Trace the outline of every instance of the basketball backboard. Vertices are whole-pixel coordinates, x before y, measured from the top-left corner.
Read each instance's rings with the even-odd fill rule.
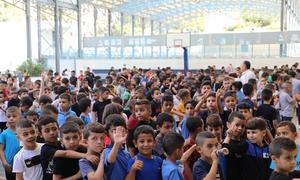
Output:
[[[184,33],[168,33],[166,39],[167,37],[167,46],[168,48],[179,47],[189,47],[191,43],[191,36],[190,32],[186,32]]]

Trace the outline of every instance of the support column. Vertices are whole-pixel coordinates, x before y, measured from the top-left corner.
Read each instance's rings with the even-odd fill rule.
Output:
[[[132,36],[134,36],[135,32],[135,17],[136,16],[132,15]],[[132,51],[132,56],[133,60],[135,56],[135,50],[134,52],[135,49],[133,44]]]
[[[154,34],[153,30],[154,32],[154,22],[155,21],[151,20],[150,29],[151,27],[151,36],[155,35]],[[153,58],[153,46],[151,46],[151,58]]]
[[[56,72],[60,72],[60,53],[59,36],[59,16],[58,18],[59,11],[58,4],[58,0],[53,1],[55,2],[54,11],[55,28],[55,60]]]
[[[42,54],[41,39],[41,22],[40,9],[41,7],[39,2],[37,0],[37,25],[38,41],[38,59],[41,59]]]
[[[141,23],[142,29],[142,36],[144,36],[145,28],[145,18],[142,18],[142,23],[141,21],[142,25]],[[144,52],[145,48],[145,46],[143,46],[142,49],[142,58],[144,58],[145,54]]]
[[[97,19],[98,13],[98,11],[96,7],[94,5],[93,9],[94,7],[94,37],[97,37],[97,21],[98,17]],[[95,47],[94,52],[95,53],[95,57],[97,57],[97,47]]]
[[[27,45],[27,59],[32,59],[32,53],[31,36],[31,21],[30,14],[31,16],[30,9],[30,0],[25,0],[25,5],[26,21],[26,29]]]
[[[121,15],[120,19],[121,27],[121,36],[123,39],[124,33],[124,28],[123,30],[124,26],[124,14],[123,13],[119,14]],[[121,49],[121,59],[125,58],[124,57],[124,49],[123,44],[122,42]]]
[[[78,58],[82,58],[82,28],[81,23],[82,25],[81,21],[82,23],[81,8],[81,4],[80,0],[77,0],[77,20],[78,36]]]
[[[63,12],[61,8],[60,7],[58,13],[59,11],[59,39],[60,53],[60,57],[64,56],[63,55],[63,33],[62,18],[62,14]]]
[[[112,33],[111,28],[111,18],[112,20],[111,15],[111,10],[108,10],[108,36],[111,36],[111,31]],[[109,41],[108,54],[108,58],[111,58],[111,44]]]
[[[287,4],[286,0],[281,0],[281,12],[280,27],[280,31],[282,31],[282,32],[286,30],[287,26],[286,27],[287,23],[286,25],[287,19]],[[286,44],[280,44],[280,57],[283,57],[284,53],[286,56]]]
[[[159,26],[159,35],[163,34],[162,33],[162,25],[160,21]],[[159,52],[159,58],[161,58],[161,47],[160,45]]]

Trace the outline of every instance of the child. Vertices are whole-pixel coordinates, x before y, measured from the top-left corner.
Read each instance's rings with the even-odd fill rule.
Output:
[[[47,104],[49,105],[45,105],[45,106],[42,110],[41,115],[50,115],[56,118],[57,120],[58,116],[58,112],[59,113],[57,108],[53,105],[51,104]]]
[[[279,137],[274,139],[272,143],[270,145],[270,154],[273,161],[275,162],[276,166],[275,170],[273,171],[271,175],[270,180],[291,180],[294,178],[299,178],[299,173],[295,173],[294,169],[296,165],[297,147],[294,141],[290,140],[289,138]]]
[[[24,117],[22,118],[26,117],[26,114],[29,110],[33,103],[32,99],[28,96],[21,98],[20,103],[21,117]]]
[[[224,95],[224,107],[225,105],[224,109],[220,109],[220,116],[223,122],[225,132],[227,129],[227,123],[230,113],[234,111],[235,109],[235,107],[237,103],[237,99],[235,93],[231,92],[226,92]]]
[[[246,103],[251,107],[252,111],[253,112],[256,105],[255,104],[251,99],[252,99],[254,91],[253,88],[252,84],[248,83],[247,83],[243,85],[243,92],[245,96],[243,100],[240,102],[244,102]]]
[[[215,136],[217,137],[219,143],[221,143],[223,140],[223,124],[222,120],[218,114],[212,114],[207,117],[207,131],[211,132]]]
[[[99,156],[100,152],[104,149],[104,144],[105,130],[101,124],[97,122],[95,122],[88,124],[85,128],[83,134],[85,143],[87,144],[87,155],[90,155]],[[102,154],[99,163],[97,164],[92,163],[92,162],[85,158],[79,161],[80,171],[82,175],[83,179],[103,179],[104,175],[103,152]]]
[[[93,103],[92,114],[93,115],[92,118],[93,122],[97,122],[101,123],[103,122],[102,119],[103,112],[106,105],[111,103],[111,101],[108,97],[110,93],[109,89],[108,89],[104,87],[100,87],[97,92],[99,95],[99,99],[95,101],[94,105]]]
[[[243,85],[241,81],[237,81],[233,82],[231,87],[232,89],[236,94],[238,101],[239,102],[240,102],[244,99],[245,95],[244,94],[241,90]]]
[[[161,102],[160,103],[161,98],[161,94],[160,89],[156,87],[155,89],[154,87],[151,91],[152,102],[151,100],[150,104],[151,103],[152,114],[150,115],[153,117],[157,117],[159,113],[163,112],[162,111]]]
[[[190,90],[185,89],[181,89],[178,91],[178,95],[180,100],[178,106],[178,111],[182,113],[184,113],[184,106],[185,102],[186,102],[191,99],[191,95],[189,91]]]
[[[28,111],[25,117],[27,119],[32,121],[36,124],[37,123],[39,119],[39,114],[35,111],[30,111],[32,110]]]
[[[198,134],[196,138],[196,143],[197,145],[196,150],[201,156],[195,163],[193,167],[193,179],[195,180],[212,179],[216,179],[219,170],[219,160],[218,156],[217,151],[216,151],[219,145],[217,137],[212,133],[210,132],[205,131]],[[220,172],[220,178],[224,180],[224,178]]]
[[[79,159],[73,159],[66,157],[54,157],[53,164],[53,178],[54,180],[58,180],[66,178],[73,179],[80,179],[81,175],[79,169]],[[61,126],[60,130],[60,134],[61,142],[63,146],[63,150],[70,150],[79,152],[84,153],[85,151],[83,148],[79,147],[80,137],[81,137],[80,133],[80,129],[78,125],[76,123],[72,122],[66,122]]]
[[[8,104],[7,100],[6,102],[5,99],[5,95],[3,91],[0,91],[0,129],[2,133],[6,128],[6,121],[7,123],[6,115],[5,115]]]
[[[155,135],[154,131],[152,127],[147,125],[143,125],[138,127],[135,131],[134,136],[134,144],[137,149],[138,149],[139,153],[135,156],[129,160],[128,165],[127,171],[128,173],[126,179],[131,180],[137,179],[144,180],[148,179],[151,180],[160,180],[161,178],[161,171],[162,159],[159,157],[152,154],[153,149],[155,145]]]
[[[88,98],[83,98],[78,102],[81,112],[82,112],[79,117],[84,121],[84,125],[86,125],[91,122],[90,114],[91,110],[91,100]]]
[[[9,101],[8,102],[8,107],[14,106],[19,107],[20,100],[18,94],[18,93],[16,90],[11,92],[11,97]]]
[[[218,102],[217,104],[218,99],[217,98],[216,93],[212,92],[208,94],[203,97],[202,101],[204,101],[207,109],[203,111],[200,111],[199,115],[204,122],[204,127],[206,127],[206,120],[207,116],[214,113],[218,113],[219,112],[218,107]],[[202,103],[201,102],[201,100],[200,100],[198,104]]]
[[[110,139],[110,143],[105,150],[104,155],[104,159],[105,173],[108,179],[125,179],[127,170],[127,164],[131,157],[128,151],[127,152],[123,146],[123,145],[126,141],[127,135],[126,128],[126,124],[124,119],[121,115],[114,114],[110,115],[106,118],[106,123],[105,127],[106,131],[108,134]]]
[[[117,95],[121,97],[122,97],[123,93],[127,90],[126,89],[124,85],[126,79],[122,76],[118,76],[116,80],[117,80],[118,84],[117,89]]]
[[[245,118],[247,122],[251,119],[253,118],[252,109],[248,103],[242,102],[238,104],[236,109],[237,109],[238,112],[242,114],[243,114],[243,115]]]
[[[264,119],[258,118],[253,118],[246,124],[247,138],[247,142],[248,148],[245,156],[243,160],[243,179],[246,180],[251,180],[255,179],[260,180],[269,179],[271,172],[270,168],[269,168],[271,161],[269,154],[269,148],[268,144],[265,143],[264,139],[267,134],[267,125]]]
[[[223,142],[222,146],[228,149],[229,150],[229,154],[225,157],[225,166],[226,170],[225,175],[226,179],[231,180],[241,180],[243,176],[242,175],[243,166],[241,161],[247,150],[247,144],[245,140],[241,138],[244,133],[245,129],[246,122],[245,118],[241,113],[237,112],[232,112],[229,117],[228,120],[227,125],[228,129],[227,131],[227,135]]]
[[[194,116],[194,110],[196,102],[192,100],[188,101],[187,101],[184,106],[185,106],[185,115],[181,123],[181,134],[185,140],[186,139],[189,137],[189,132],[187,128],[186,123],[189,118]]]
[[[8,128],[1,133],[0,138],[0,157],[5,171],[6,179],[11,180],[15,180],[15,173],[12,173],[13,161],[14,156],[16,155],[20,148],[20,144],[16,136],[16,125],[20,119],[20,112],[18,108],[13,106],[9,107],[6,111],[7,122],[7,126]]]
[[[23,146],[17,154],[15,155],[13,163],[13,172],[16,173],[16,179],[19,180],[19,179],[30,180],[42,179],[43,175],[40,159],[41,149],[42,144],[36,143],[36,131],[34,123],[32,121],[24,119],[19,121],[16,126],[17,134],[17,138],[21,141]]]
[[[173,100],[173,96],[168,95],[164,95],[166,96],[163,96],[162,101],[162,112],[170,113],[174,118],[175,122],[174,120],[174,125],[173,130],[176,131],[177,131],[177,122],[178,124],[180,120],[179,117],[180,116],[182,115],[183,118],[183,114],[173,110],[174,105]]]
[[[287,82],[286,82],[282,84],[282,90],[279,95],[279,103],[281,108],[280,113],[282,121],[291,121],[293,117],[294,109],[296,104],[296,100],[295,97],[293,98],[288,94],[291,93],[292,93],[292,87],[291,83]]]
[[[70,150],[63,150],[61,144],[58,140],[58,125],[56,119],[52,116],[46,115],[41,117],[41,118],[37,124],[39,134],[41,134],[45,142],[41,149],[41,163],[43,170],[43,180],[52,180],[53,178],[53,158],[58,157],[65,157],[77,159],[81,158],[85,158],[91,160],[89,161],[97,162],[98,158],[98,157]]]
[[[168,113],[161,113],[157,116],[156,123],[157,129],[159,132],[155,139],[156,140],[156,144],[154,148],[154,153],[161,157],[161,158],[165,159],[164,151],[163,146],[163,139],[165,135],[172,131],[172,129],[174,125],[174,120],[173,116],[172,116]]]
[[[69,116],[76,116],[76,113],[73,111],[72,111],[70,107],[71,103],[71,96],[68,94],[64,93],[59,96],[59,105],[58,116],[57,121],[59,125],[59,127],[61,127]]]

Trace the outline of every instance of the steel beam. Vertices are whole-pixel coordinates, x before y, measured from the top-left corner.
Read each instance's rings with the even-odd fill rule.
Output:
[[[41,8],[39,2],[37,2],[36,11],[37,9],[37,26],[38,42],[38,59],[41,59],[42,54],[41,39],[41,15],[40,17],[41,10],[40,12]]]
[[[81,4],[80,0],[77,0],[77,22],[78,38],[77,36],[78,42],[78,58],[82,58],[82,28],[81,24],[82,20],[81,8]]]
[[[26,29],[27,45],[27,59],[32,59],[32,52],[31,35],[31,21],[30,4],[31,6],[30,0],[25,0],[25,5],[26,21]]]
[[[59,35],[59,13],[58,0],[55,0],[54,12],[55,28],[55,52],[56,72],[60,73],[60,46],[59,42],[60,44]]]

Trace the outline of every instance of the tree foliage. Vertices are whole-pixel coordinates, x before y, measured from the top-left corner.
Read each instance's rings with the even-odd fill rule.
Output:
[[[41,73],[46,70],[46,59],[45,59],[41,58],[43,59],[38,59],[34,60],[28,59],[21,64],[17,69],[17,70],[21,72],[25,72],[29,74],[31,76],[40,76]]]

